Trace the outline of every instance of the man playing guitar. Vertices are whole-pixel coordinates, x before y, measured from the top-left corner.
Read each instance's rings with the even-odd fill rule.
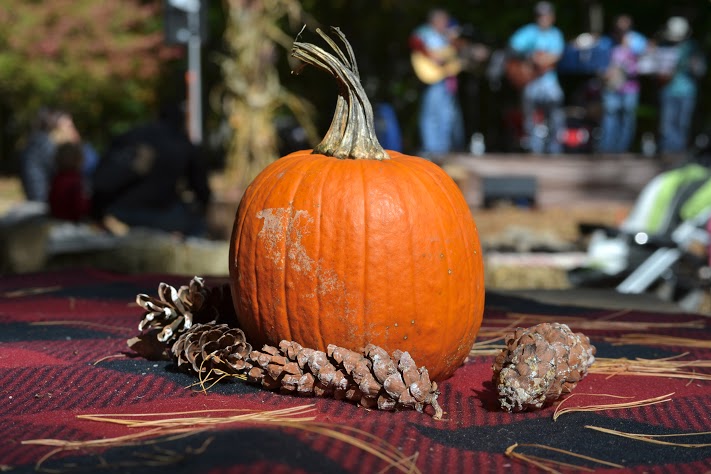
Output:
[[[422,148],[421,152],[424,156],[447,153],[464,145],[464,136],[462,118],[457,96],[457,75],[462,67],[456,62],[456,56],[449,53],[452,49],[451,42],[458,37],[458,31],[447,12],[436,8],[429,13],[427,23],[417,28],[410,38],[409,44],[413,52],[413,65],[417,73],[416,59],[421,59],[420,63],[433,62],[441,67],[441,72],[437,71],[422,78],[427,85],[422,95],[419,122]]]
[[[564,115],[562,107],[564,97],[554,68],[561,56],[565,46],[563,36],[559,29],[555,27],[555,10],[550,2],[538,2],[535,7],[536,22],[527,25],[516,31],[509,41],[509,47],[514,56],[508,62],[506,71],[510,82],[516,87],[522,89],[522,106],[524,131],[528,138],[528,148],[534,153],[559,153],[563,150],[558,138],[558,132],[564,128]],[[535,124],[534,119],[536,109],[544,109],[547,125]]]

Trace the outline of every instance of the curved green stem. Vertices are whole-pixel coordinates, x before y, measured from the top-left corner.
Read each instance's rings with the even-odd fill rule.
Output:
[[[339,94],[333,119],[329,129],[321,143],[314,148],[314,153],[345,159],[369,159],[382,160],[390,158],[378,141],[375,132],[372,107],[361,84],[356,61],[351,47],[340,29],[332,27],[333,34],[345,45],[346,53],[327,35],[319,29],[315,30],[334,51],[336,56],[313,44],[294,41],[291,55],[307,64],[328,72],[338,81]]]

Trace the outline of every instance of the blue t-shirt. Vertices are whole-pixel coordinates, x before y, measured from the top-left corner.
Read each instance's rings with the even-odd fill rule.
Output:
[[[510,39],[509,46],[516,52],[522,55],[529,56],[536,52],[542,52],[560,55],[562,54],[565,46],[564,38],[560,30],[553,26],[543,31],[535,22],[519,28]],[[555,70],[550,70],[541,77],[547,80],[553,80],[557,81],[557,76]]]
[[[447,37],[437,31],[429,25],[425,24],[417,28],[414,33],[423,43],[426,49],[435,51],[446,47],[449,45],[449,41]]]

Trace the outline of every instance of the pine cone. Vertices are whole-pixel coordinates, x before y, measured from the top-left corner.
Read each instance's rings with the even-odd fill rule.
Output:
[[[408,352],[395,351],[391,356],[383,349],[371,344],[360,353],[332,345],[328,346],[328,353],[303,347],[295,342],[283,340],[278,348],[266,345],[259,351],[245,352],[244,334],[239,330],[239,336],[226,325],[196,325],[180,336],[171,351],[181,367],[188,367],[198,374],[211,369],[218,373],[238,374],[246,373],[250,381],[261,384],[264,388],[297,395],[327,397],[361,403],[363,407],[390,410],[398,408],[414,408],[421,413],[428,404],[435,409],[434,419],[441,419],[442,411],[437,402],[438,391],[436,383],[430,381],[426,367],[418,368]]]
[[[212,288],[205,288],[204,279],[196,276],[186,285],[182,286],[178,289],[165,283],[160,283],[158,289],[158,298],[142,294],[137,295],[136,301],[146,312],[138,327],[140,332],[157,333],[157,340],[164,343],[171,343],[181,333],[188,329],[195,323],[221,322],[227,319],[235,319],[230,290],[228,284]]]
[[[584,376],[594,361],[595,347],[590,344],[589,338],[581,333],[573,333],[567,325],[556,323],[543,323],[527,329],[519,328],[505,336],[506,347],[497,357],[493,366],[494,373],[493,380],[497,387],[501,407],[507,411],[519,411],[538,408],[557,399],[563,394],[570,393]]]
[[[217,375],[242,373],[253,366],[246,361],[248,356],[252,350],[251,344],[247,343],[243,331],[237,328],[231,328],[225,324],[216,325],[212,324],[195,324],[175,342],[172,348],[172,352],[177,360],[178,367],[184,369],[191,370],[197,374],[206,374],[212,372]]]

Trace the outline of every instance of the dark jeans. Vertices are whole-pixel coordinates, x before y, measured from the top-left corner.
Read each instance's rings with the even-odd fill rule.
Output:
[[[605,91],[602,96],[603,102],[604,113],[602,121],[602,135],[599,148],[601,152],[610,153],[621,153],[629,151],[635,134],[636,126],[636,114],[639,98],[639,92],[624,92]]]
[[[422,102],[420,111],[419,124],[423,153],[441,154],[446,153],[461,147],[464,143],[462,118],[456,95],[447,89],[445,80],[427,87],[422,97]]]
[[[660,151],[670,153],[686,151],[687,142],[691,125],[692,117],[696,100],[696,96],[674,96],[665,91],[661,95],[660,128]]]
[[[528,149],[533,153],[562,153],[562,145],[559,139],[559,133],[565,128],[565,116],[562,105],[564,99],[562,90],[556,80],[552,80],[544,76],[533,81],[525,86],[522,96],[522,107],[524,131],[528,140]],[[538,123],[535,119],[537,110],[543,111],[544,123]]]

